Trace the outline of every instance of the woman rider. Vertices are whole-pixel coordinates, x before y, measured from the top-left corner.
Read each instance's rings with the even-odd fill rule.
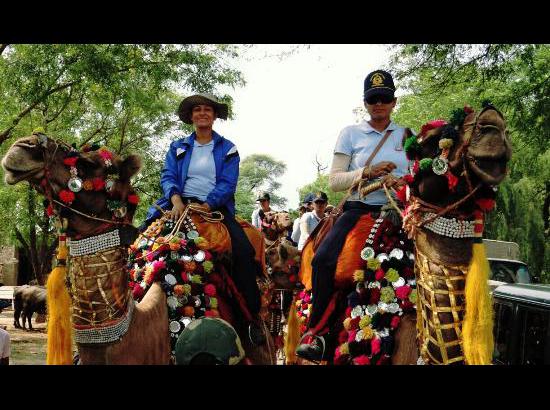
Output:
[[[180,104],[178,111],[179,118],[185,123],[194,125],[195,131],[187,137],[172,142],[166,156],[165,165],[161,174],[161,184],[164,196],[155,203],[163,209],[171,209],[171,216],[174,221],[178,220],[184,211],[186,206],[191,203],[198,204],[206,211],[220,211],[224,217],[223,222],[230,234],[232,246],[232,264],[231,275],[234,282],[246,301],[250,313],[256,318],[260,309],[260,294],[256,281],[256,275],[260,273],[261,268],[254,261],[255,252],[240,224],[235,219],[235,206],[234,197],[238,179],[240,158],[236,147],[232,142],[215,132],[212,127],[217,118],[227,119],[228,106],[218,101],[212,94],[195,94],[184,99]],[[251,339],[257,344],[265,341],[257,322],[250,326]],[[153,205],[148,211],[147,224],[160,216],[160,211]]]

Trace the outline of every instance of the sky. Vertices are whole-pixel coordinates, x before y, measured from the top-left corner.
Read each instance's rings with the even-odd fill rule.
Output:
[[[282,186],[277,192],[288,200],[286,208],[296,208],[299,202],[298,189],[316,179],[317,170],[314,162],[316,157],[326,166],[330,167],[334,145],[341,129],[358,121],[352,110],[362,105],[363,81],[369,72],[387,65],[389,57],[388,47],[384,45],[344,45],[333,44],[294,48],[295,52],[281,58],[275,55],[293,49],[293,45],[256,45],[246,54],[250,57],[238,60],[233,66],[241,71],[246,82],[245,86],[227,91],[234,99],[234,118],[226,121],[219,120],[213,125],[216,131],[236,144],[242,160],[253,153],[267,154],[286,163],[287,171],[279,180]]]

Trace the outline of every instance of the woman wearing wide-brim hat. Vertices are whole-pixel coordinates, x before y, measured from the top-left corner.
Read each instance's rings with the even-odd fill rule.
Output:
[[[255,279],[259,269],[254,260],[255,252],[240,224],[235,219],[235,206],[234,197],[237,185],[240,158],[236,145],[213,130],[213,124],[217,118],[228,119],[228,105],[219,101],[214,95],[202,93],[188,96],[180,103],[177,113],[182,122],[194,125],[194,132],[190,135],[172,142],[166,156],[165,165],[161,174],[161,184],[164,196],[155,203],[162,209],[171,209],[172,219],[178,220],[188,203],[201,204],[206,211],[220,211],[224,216],[223,221],[231,237],[233,262],[232,277],[236,285],[243,295],[252,314],[257,315],[260,309],[260,293]],[[146,225],[160,216],[160,212],[154,205],[149,208]],[[261,339],[261,332],[258,331],[257,339]]]

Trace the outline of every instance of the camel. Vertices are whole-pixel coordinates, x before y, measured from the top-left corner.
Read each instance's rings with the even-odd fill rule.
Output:
[[[58,215],[62,221],[66,221],[66,235],[71,244],[82,243],[81,250],[89,247],[88,252],[70,257],[69,271],[72,305],[72,323],[82,364],[170,364],[170,349],[166,296],[159,284],[155,281],[139,303],[134,303],[128,288],[128,273],[126,268],[127,247],[132,244],[139,231],[131,224],[138,201],[130,180],[140,169],[141,162],[138,156],[130,155],[124,159],[104,149],[77,151],[61,141],[56,141],[39,132],[17,140],[10,148],[2,160],[6,183],[11,185],[25,181],[50,201],[49,211]],[[205,223],[201,214],[193,213],[189,215],[201,234],[221,254],[227,254],[231,248],[227,231],[222,223]],[[254,364],[274,364],[273,342],[267,333],[267,345],[253,346],[243,330],[239,329],[247,361]],[[235,303],[227,299],[228,290],[235,294],[235,289],[230,278],[222,272],[218,276],[220,310],[236,316],[240,313],[229,308]],[[241,221],[250,240],[256,250],[256,259],[265,273],[265,247],[261,234],[249,224]],[[87,238],[102,238],[108,245],[93,253],[99,242],[86,242]],[[74,180],[77,175],[81,182]]]
[[[432,122],[422,130],[418,139],[414,138],[405,145],[409,158],[416,161],[414,173],[416,177],[405,178],[409,185],[399,195],[407,205],[403,224],[415,246],[415,273],[418,293],[416,314],[405,314],[395,332],[395,346],[391,360],[391,364],[486,364],[491,362],[492,341],[491,310],[486,277],[481,272],[482,256],[473,251],[475,243],[480,240],[483,224],[483,214],[490,210],[495,187],[504,179],[511,154],[511,148],[502,114],[493,106],[487,105],[478,114],[468,107],[457,113],[456,127],[440,122]],[[352,283],[354,271],[362,266],[360,254],[374,221],[367,215],[359,221],[360,229],[353,229],[347,238],[335,272],[335,288],[346,294]],[[314,255],[313,240],[309,240],[303,250],[299,277],[306,289],[311,290],[311,261]],[[301,363],[293,353],[300,339],[297,316],[288,320],[294,326],[286,341],[287,361],[291,363]],[[343,324],[337,323],[337,333]],[[466,298],[471,308],[466,307]]]
[[[288,212],[284,211],[270,211],[265,213],[265,218],[262,224],[261,232],[263,233],[266,245],[269,248],[278,244],[281,239],[287,237],[288,229],[293,225]]]

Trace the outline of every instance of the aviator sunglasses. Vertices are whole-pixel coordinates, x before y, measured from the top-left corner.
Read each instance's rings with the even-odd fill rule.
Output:
[[[394,97],[393,96],[383,95],[375,95],[373,96],[367,97],[366,100],[367,104],[372,105],[373,105],[379,102],[379,101],[383,104],[387,104],[391,103],[394,99]]]

